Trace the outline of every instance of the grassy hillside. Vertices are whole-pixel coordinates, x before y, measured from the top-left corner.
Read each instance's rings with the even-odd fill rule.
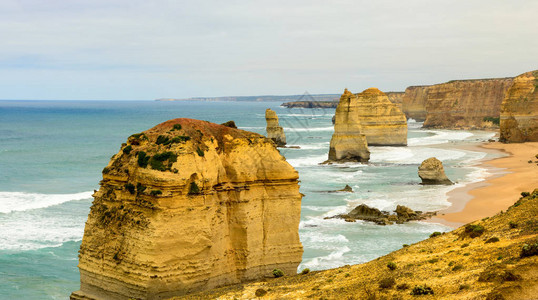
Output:
[[[242,284],[189,295],[182,299],[351,299],[488,299],[492,300],[507,299],[538,299],[538,188],[530,194],[526,193],[505,212],[501,212],[494,216],[473,222],[448,233],[433,235],[427,240],[411,245],[367,263],[328,270],[277,278],[269,278],[265,281]]]

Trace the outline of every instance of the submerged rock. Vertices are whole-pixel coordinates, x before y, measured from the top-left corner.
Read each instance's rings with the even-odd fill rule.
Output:
[[[514,80],[512,85],[509,89],[501,105],[500,128],[500,141],[508,143],[534,142],[538,141],[538,70],[529,72],[517,76]]]
[[[428,212],[424,213],[417,211],[415,211],[405,206],[398,205],[396,211],[395,209],[396,214],[392,214],[384,211],[380,211],[379,209],[370,207],[362,203],[347,214],[342,214],[331,217],[327,217],[326,219],[336,218],[343,219],[347,222],[355,222],[358,220],[373,222],[379,225],[391,225],[395,223],[400,224],[411,221],[418,220],[424,220],[437,214],[434,212]]]
[[[331,139],[330,144],[329,156],[327,162],[337,161],[342,162],[350,161],[359,162],[368,162],[370,155],[366,138],[364,134],[359,120],[358,105],[358,98],[346,89],[345,90],[336,109],[335,118],[334,134]]]
[[[444,171],[444,169],[441,161],[434,157],[432,157],[425,160],[421,164],[418,169],[418,174],[422,181],[422,184],[427,185],[451,185],[454,183],[449,180]]]
[[[163,299],[193,291],[268,277],[276,267],[287,274],[295,274],[303,252],[298,233],[301,209],[301,196],[298,183],[298,174],[279,152],[271,141],[258,134],[197,120],[187,119],[174,119],[138,134],[132,135],[104,170],[100,188],[94,195],[94,200],[86,224],[79,257],[81,288],[71,295],[71,299]]]
[[[270,109],[266,109],[265,116],[267,124],[266,130],[267,132],[267,137],[271,139],[275,142],[278,147],[282,147],[286,145],[286,137],[282,127],[279,124],[279,120],[277,115],[274,111]]]
[[[351,188],[349,185],[347,185],[342,189],[337,191],[340,192],[353,192],[352,186]]]

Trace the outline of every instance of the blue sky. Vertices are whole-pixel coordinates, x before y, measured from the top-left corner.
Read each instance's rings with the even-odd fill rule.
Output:
[[[340,93],[346,87],[357,93],[371,86],[386,91],[402,91],[409,85],[433,84],[455,79],[514,76],[538,68],[538,27],[536,23],[537,1],[461,0],[293,1],[207,1],[37,0],[1,0],[0,5],[0,99],[152,99],[164,97],[177,97],[284,94],[321,93]]]

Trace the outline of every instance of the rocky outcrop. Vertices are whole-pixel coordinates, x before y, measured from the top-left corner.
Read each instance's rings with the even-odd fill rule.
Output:
[[[267,132],[267,137],[271,139],[275,142],[277,146],[281,147],[286,145],[286,137],[282,127],[279,124],[279,120],[277,115],[274,111],[270,109],[266,109],[265,116],[267,124],[266,130]]]
[[[337,101],[294,101],[292,102],[286,102],[281,105],[287,108],[336,108],[339,102]]]
[[[231,121],[228,121],[224,123],[221,124],[221,125],[236,129],[237,129],[237,127],[234,121],[233,120],[229,120]]]
[[[369,160],[370,154],[367,141],[362,129],[359,119],[359,107],[358,98],[346,89],[341,97],[335,113],[335,121],[334,132],[330,142],[330,146],[328,162],[334,161],[343,162],[347,161],[366,162]]]
[[[516,143],[532,141],[533,142],[538,141],[538,70],[536,71],[528,72],[518,76],[514,80],[512,85],[508,91],[505,98],[502,102],[500,120],[500,141],[510,143],[514,142]]]
[[[425,160],[421,164],[418,169],[418,174],[422,181],[422,184],[427,185],[453,185],[452,181],[449,180],[444,171],[444,168],[441,161],[434,157],[432,157]]]
[[[397,205],[397,209],[393,212],[397,214],[391,214],[385,211],[380,211],[379,209],[370,207],[364,204],[361,204],[353,209],[352,211],[347,214],[342,214],[327,218],[325,219],[336,218],[344,219],[348,222],[355,222],[358,220],[373,222],[379,225],[383,225],[402,224],[406,222],[417,220],[425,220],[437,214],[434,212],[428,212],[424,213],[420,211],[415,211],[405,206]]]
[[[402,108],[407,117],[420,121],[424,121],[424,127],[435,128],[451,128],[455,129],[462,128],[488,128],[496,125],[490,121],[499,117],[501,103],[504,98],[506,92],[512,83],[513,78],[495,78],[493,79],[461,80],[456,80],[445,83],[428,86],[416,86],[408,87],[403,98]]]
[[[186,119],[173,119],[139,134],[132,135],[103,171],[103,178],[100,189],[94,195],[94,200],[88,217],[80,250],[79,261],[81,288],[71,295],[71,299],[162,299],[186,293],[270,276],[275,267],[288,274],[295,273],[302,257],[302,247],[298,234],[301,200],[298,182],[298,174],[279,152],[271,141],[258,134],[198,120]]]
[[[385,93],[390,101],[394,104],[402,111],[403,105],[403,98],[405,94],[405,92],[385,92]]]
[[[362,127],[362,131],[366,137],[368,145],[373,146],[403,146],[407,145],[407,121],[405,116],[399,108],[389,100],[386,94],[375,88],[370,88],[360,93],[355,95],[358,100],[358,110],[357,110],[359,121]]]

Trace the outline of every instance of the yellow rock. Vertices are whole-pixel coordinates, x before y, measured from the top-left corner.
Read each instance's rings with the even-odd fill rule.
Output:
[[[267,137],[273,140],[277,145],[277,146],[282,147],[286,145],[286,137],[282,127],[279,124],[279,120],[277,115],[274,111],[270,109],[266,109],[265,116],[267,124],[266,130],[267,132]]]
[[[329,161],[351,161],[368,162],[370,155],[368,145],[359,120],[359,107],[358,98],[346,89],[345,90],[336,109],[335,116],[335,130],[330,142]]]
[[[295,274],[303,252],[298,233],[301,199],[298,182],[298,173],[282,157],[271,141],[257,134],[207,122],[189,119],[174,119],[161,124],[140,134],[133,135],[103,171],[101,187],[94,195],[94,200],[86,225],[79,258],[81,289],[71,294],[71,299],[160,299],[195,291],[271,276],[272,269],[279,268],[286,274]]]
[[[538,141],[538,70],[525,73],[516,77],[512,85],[508,91],[502,103],[501,109],[500,126],[500,140],[504,142],[517,142]]]
[[[375,88],[370,88],[357,95],[358,101],[358,115],[360,123],[362,127],[362,131],[366,137],[368,145],[373,146],[403,146],[407,145],[407,121],[405,116],[396,104],[392,103],[386,94]]]

